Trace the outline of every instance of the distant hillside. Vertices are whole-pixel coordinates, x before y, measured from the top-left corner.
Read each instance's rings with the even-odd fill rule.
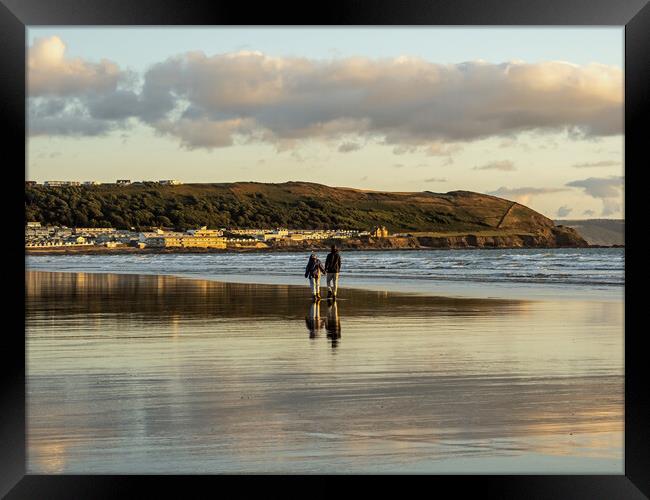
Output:
[[[163,186],[153,183],[125,186],[106,185],[48,188],[41,186],[27,186],[25,193],[25,219],[50,224],[84,227],[114,227],[118,228],[160,226],[182,229],[204,225],[211,227],[259,227],[369,229],[376,225],[384,225],[392,232],[422,232],[437,236],[441,234],[499,236],[523,235],[536,245],[580,245],[587,244],[574,231],[556,227],[552,220],[522,205],[497,197],[465,191],[456,191],[443,194],[426,191],[410,193],[366,191],[348,188],[339,188],[305,182],[267,183],[240,182],[225,184],[189,184],[177,186]]]
[[[622,219],[588,219],[586,220],[557,220],[555,224],[562,224],[575,229],[587,240],[589,244],[609,246],[614,245],[624,245],[624,225],[625,221]]]

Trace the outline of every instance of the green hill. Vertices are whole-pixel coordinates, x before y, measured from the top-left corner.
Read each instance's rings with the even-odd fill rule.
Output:
[[[428,233],[421,236],[476,234],[485,236],[522,235],[535,236],[569,244],[585,244],[574,231],[555,226],[552,220],[520,204],[492,196],[464,191],[444,193],[422,192],[382,192],[332,187],[307,182],[267,183],[240,182],[225,184],[188,184],[177,186],[163,186],[153,183],[124,186],[109,185],[56,187],[28,186],[25,192],[25,218],[45,224],[85,227],[114,227],[119,228],[159,226],[183,229],[205,225],[212,227],[282,227],[298,229],[330,228],[367,230],[377,225],[384,225],[392,232]]]

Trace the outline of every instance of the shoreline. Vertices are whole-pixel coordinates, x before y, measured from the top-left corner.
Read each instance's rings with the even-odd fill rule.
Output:
[[[503,300],[553,302],[571,301],[606,302],[624,302],[624,288],[612,287],[605,290],[588,287],[567,289],[551,285],[535,286],[528,284],[521,284],[514,286],[510,283],[492,282],[458,282],[427,280],[416,281],[412,280],[374,280],[354,278],[342,278],[339,285],[339,297],[343,299],[346,290],[356,291],[392,293],[436,298],[455,299]],[[236,274],[219,274],[215,275],[170,273],[116,270],[110,271],[44,269],[40,268],[26,268],[25,272],[131,276],[147,276],[170,277],[195,281],[203,281],[224,284],[236,284],[300,288],[304,289],[306,298],[310,297],[308,282],[300,277],[258,275],[253,277]],[[326,290],[326,281],[321,278],[321,291]]]
[[[235,254],[242,253],[301,253],[313,250],[323,251],[329,249],[329,245],[298,247],[243,248],[228,248],[224,249],[208,248],[146,248],[142,249],[134,247],[110,248],[97,246],[92,248],[85,247],[33,248],[25,248],[25,255],[91,255],[95,254],[104,255],[162,254],[218,254],[231,253]],[[591,245],[587,247],[563,246],[537,246],[519,247],[515,246],[475,247],[379,247],[375,246],[363,247],[344,247],[337,245],[341,249],[354,252],[367,251],[424,251],[437,250],[441,251],[464,250],[478,251],[485,250],[542,250],[565,249],[621,248],[625,250],[625,245],[613,245],[609,246]]]

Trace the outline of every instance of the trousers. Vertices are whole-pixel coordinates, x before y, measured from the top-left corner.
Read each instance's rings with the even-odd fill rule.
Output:
[[[310,277],[309,280],[311,291],[312,291],[312,295],[318,295],[320,292],[320,273],[314,277]]]
[[[329,273],[328,271],[326,279],[327,288],[331,291],[333,296],[337,295],[339,275],[339,273]]]

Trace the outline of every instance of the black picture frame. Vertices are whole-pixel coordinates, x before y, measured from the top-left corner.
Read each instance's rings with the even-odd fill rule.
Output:
[[[25,165],[25,84],[26,26],[47,25],[478,25],[592,25],[625,26],[625,161],[626,167],[625,213],[626,217],[625,250],[625,475],[593,476],[435,476],[427,478],[427,487],[431,491],[450,485],[456,493],[475,492],[507,498],[642,498],[650,496],[650,406],[646,384],[649,370],[642,345],[645,329],[633,327],[641,312],[641,299],[633,290],[643,277],[633,271],[640,244],[632,229],[644,212],[634,206],[642,197],[638,170],[650,166],[645,128],[650,97],[650,7],[647,0],[476,0],[334,1],[318,4],[220,2],[212,0],[101,0],[0,0],[0,115],[6,127],[3,143],[4,175],[8,176],[5,229],[12,235],[4,246],[9,259],[17,261],[15,265],[7,263],[4,274],[16,281],[6,285],[8,311],[12,313],[13,326],[5,329],[2,369],[2,410],[0,414],[0,494],[9,498],[101,498],[130,496],[136,483],[144,483],[151,497],[158,491],[169,492],[171,487],[207,486],[224,476],[48,476],[26,475],[25,430],[25,360],[24,321],[19,312],[24,306],[24,247],[19,232],[24,234],[24,211],[20,197],[23,184],[19,164]],[[372,481],[378,487],[383,487],[383,481]]]

